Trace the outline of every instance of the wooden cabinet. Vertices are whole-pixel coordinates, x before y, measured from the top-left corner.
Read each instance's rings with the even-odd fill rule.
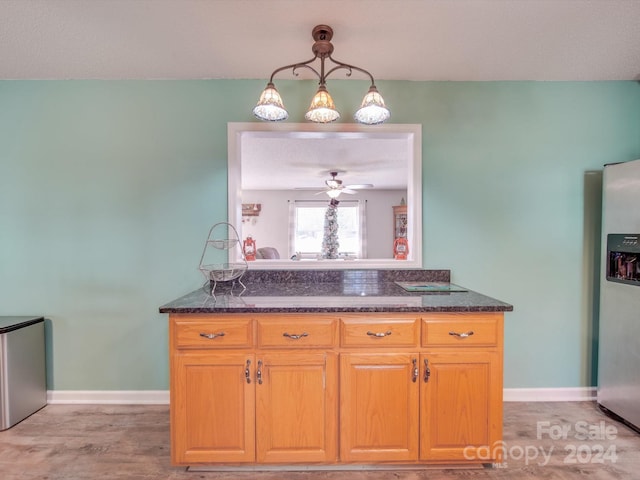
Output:
[[[502,371],[503,315],[499,313],[462,314],[458,313],[441,313],[422,316],[422,340],[423,352],[420,358],[423,375],[421,386],[420,458],[434,462],[468,461],[485,457],[485,463],[501,461],[499,443],[502,438]],[[493,458],[487,459],[487,452]]]
[[[270,353],[258,356],[258,366],[261,370],[261,378],[256,386],[257,408],[256,434],[257,438],[257,461],[263,463],[322,462],[335,462],[337,442],[337,366],[335,354],[330,352],[317,352],[312,350],[307,353]]]
[[[172,362],[171,417],[172,462],[176,464],[194,464],[206,462],[253,462],[255,458],[255,404],[254,385],[246,380],[245,370],[247,365],[253,363],[253,354],[221,352],[187,352],[173,356]]]
[[[262,463],[335,462],[337,457],[337,392],[338,382],[337,355],[333,350],[336,343],[337,319],[332,317],[310,318],[298,315],[263,316],[256,319],[257,336],[256,365],[257,383],[256,387],[257,407],[256,438],[257,461]]]
[[[342,420],[340,427],[340,459],[345,462],[416,461],[418,456],[419,400],[419,387],[416,374],[418,353],[391,353],[369,354],[346,353],[341,355],[340,416]]]
[[[421,355],[421,363],[428,368],[429,377],[427,382],[421,382],[421,393],[422,415],[420,421],[421,440],[420,445],[420,458],[435,461],[458,461],[486,457],[486,451],[478,458],[477,449],[489,446],[494,450],[500,438],[502,417],[501,410],[497,405],[502,399],[495,399],[495,390],[493,383],[498,381],[498,362],[495,353],[483,352],[447,352]]]
[[[353,316],[342,318],[340,332],[342,351],[340,358],[340,459],[345,462],[416,461],[418,456],[419,401],[418,368],[419,355],[417,351],[420,324],[417,318],[409,316],[371,315]],[[406,347],[414,350],[409,352],[402,351]]]
[[[229,315],[203,316],[176,315],[171,317],[170,331],[171,355],[171,447],[172,463],[179,465],[210,463],[268,463],[335,462],[337,457],[337,386],[338,378],[337,355],[332,349],[336,340],[337,318],[323,318],[304,322],[298,317],[262,317],[257,321],[250,317]]]
[[[247,317],[230,319],[226,318],[212,323],[210,317],[199,315],[195,316],[188,321],[183,318],[174,320],[174,346],[179,349],[244,348],[251,347],[253,343],[253,336],[252,319]]]
[[[174,465],[209,464],[279,464],[302,463],[312,464],[439,463],[483,463],[500,461],[498,445],[502,437],[502,389],[503,313],[486,313],[336,314],[180,315],[170,316],[171,382],[171,456]],[[486,459],[487,451],[495,455]]]
[[[283,349],[296,349],[319,348],[331,349],[337,344],[337,327],[338,319],[331,317],[323,317],[310,319],[299,315],[294,315],[283,317],[264,317],[256,319],[257,331],[257,345],[262,349],[276,348]]]
[[[378,316],[374,319],[370,316],[355,316],[341,320],[341,346],[345,348],[362,347],[375,350],[381,348],[386,349],[390,347],[417,347],[417,342],[420,325],[416,317],[404,317]]]

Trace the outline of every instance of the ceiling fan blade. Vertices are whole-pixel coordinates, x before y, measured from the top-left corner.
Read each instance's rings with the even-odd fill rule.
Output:
[[[345,188],[352,189],[367,189],[372,188],[375,186],[372,184],[354,184],[350,185],[346,185]]]
[[[352,194],[356,194],[357,192],[348,188],[344,188],[340,190],[342,192],[340,193]]]

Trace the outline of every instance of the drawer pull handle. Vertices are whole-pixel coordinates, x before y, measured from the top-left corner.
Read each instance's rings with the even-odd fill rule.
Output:
[[[472,331],[462,333],[458,333],[450,330],[449,335],[454,336],[456,336],[463,339],[473,335],[475,333]]]
[[[262,376],[262,367],[263,363],[260,359],[258,362],[258,366],[256,374],[257,379],[257,383],[261,385],[263,383]]]
[[[199,335],[202,337],[209,339],[214,339],[218,337],[222,337],[226,335],[225,334],[224,332],[220,332],[218,333],[200,333]]]
[[[388,330],[390,331],[382,332],[375,332],[367,331],[366,335],[375,337],[380,338],[384,337],[389,336],[392,334],[392,331]]]
[[[284,335],[282,336],[295,340],[297,340],[303,337],[307,337],[308,335],[308,333],[304,332],[301,334],[289,334],[286,332],[282,334]]]
[[[245,376],[247,384],[249,384],[251,383],[250,372],[250,368],[251,360],[249,359],[246,361]]]

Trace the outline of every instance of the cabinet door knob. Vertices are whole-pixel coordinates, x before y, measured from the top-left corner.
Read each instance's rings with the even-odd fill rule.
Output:
[[[426,384],[429,380],[431,373],[430,371],[428,359],[424,359],[424,368],[425,366],[424,375],[424,381]]]
[[[226,335],[225,334],[224,332],[214,333],[202,333],[202,331],[199,335],[202,337],[209,339],[214,339],[218,337],[222,337]]]
[[[416,358],[413,358],[412,361],[413,368],[412,373],[412,382],[416,382],[419,375],[419,371]]]
[[[389,336],[393,333],[389,330],[385,332],[375,332],[367,331],[367,335],[380,338],[384,337]]]
[[[474,333],[473,331],[463,332],[465,333],[460,333],[452,331],[451,332],[450,330],[449,335],[454,336],[456,336],[460,338],[466,338],[473,335]]]
[[[297,340],[303,337],[307,337],[308,335],[308,333],[304,332],[301,334],[288,334],[286,331],[284,334],[283,332],[283,336],[294,340]]]

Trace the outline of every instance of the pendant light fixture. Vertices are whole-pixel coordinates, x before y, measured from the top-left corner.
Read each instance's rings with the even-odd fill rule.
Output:
[[[345,76],[350,77],[354,70],[363,73],[368,76],[371,81],[370,87],[354,117],[357,122],[370,125],[383,123],[390,117],[390,113],[376,87],[373,76],[367,71],[359,67],[334,60],[331,56],[334,48],[331,42],[333,34],[332,28],[326,25],[317,25],[312,32],[314,43],[312,49],[314,57],[310,60],[285,66],[278,68],[272,73],[268,83],[253,111],[254,115],[261,120],[270,121],[279,121],[288,119],[288,113],[279,94],[272,80],[276,74],[285,70],[291,70],[294,75],[298,75],[297,70],[301,68],[306,68],[312,71],[319,79],[319,86],[305,115],[306,120],[317,123],[327,123],[332,122],[340,118],[340,114],[335,107],[333,100],[326,87],[326,80],[333,72],[343,69],[347,71]],[[320,62],[319,71],[311,65],[318,58]],[[329,64],[329,70],[325,71],[325,60],[332,62],[333,66]]]

